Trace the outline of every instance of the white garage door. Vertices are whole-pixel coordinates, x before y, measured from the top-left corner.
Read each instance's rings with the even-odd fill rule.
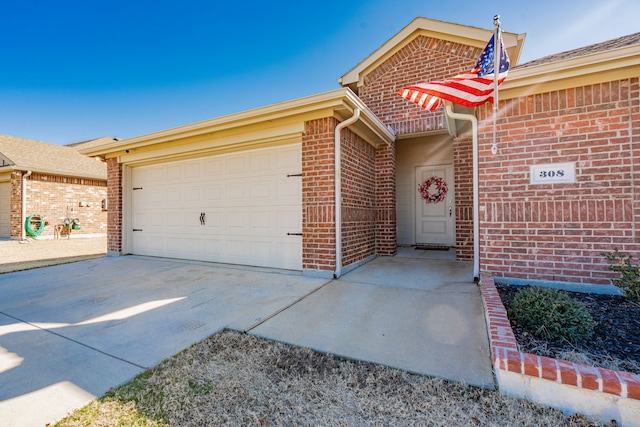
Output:
[[[300,235],[302,228],[301,164],[301,144],[235,153],[150,166],[132,168],[132,250],[134,254],[300,270],[302,266],[302,247]]]
[[[10,238],[10,216],[11,186],[11,182],[0,182],[0,238]]]

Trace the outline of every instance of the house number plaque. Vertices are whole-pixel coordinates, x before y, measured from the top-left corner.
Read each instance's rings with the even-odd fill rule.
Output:
[[[575,182],[575,162],[569,162],[567,163],[543,164],[530,166],[530,183],[533,184],[558,183],[570,183]]]

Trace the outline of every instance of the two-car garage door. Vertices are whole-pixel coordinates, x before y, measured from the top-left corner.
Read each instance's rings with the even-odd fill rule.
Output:
[[[154,165],[134,167],[131,172],[131,203],[132,213],[131,249],[133,254],[300,270],[302,266],[302,251],[301,144],[295,144]]]

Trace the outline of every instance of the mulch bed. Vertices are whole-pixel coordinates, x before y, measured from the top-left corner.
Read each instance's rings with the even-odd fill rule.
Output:
[[[571,344],[567,342],[550,342],[532,335],[519,326],[511,317],[511,303],[517,292],[527,287],[495,283],[496,287],[509,316],[510,322],[520,350],[527,353],[616,370],[621,370],[640,374],[640,305],[636,304],[622,296],[616,295],[606,295],[565,291],[573,298],[584,303],[587,309],[597,323],[593,336],[587,341],[576,344]]]

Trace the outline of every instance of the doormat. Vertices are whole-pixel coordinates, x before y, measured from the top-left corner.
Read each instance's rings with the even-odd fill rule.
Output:
[[[445,251],[449,251],[450,247],[445,245],[418,245],[414,248],[417,250],[432,250]]]

